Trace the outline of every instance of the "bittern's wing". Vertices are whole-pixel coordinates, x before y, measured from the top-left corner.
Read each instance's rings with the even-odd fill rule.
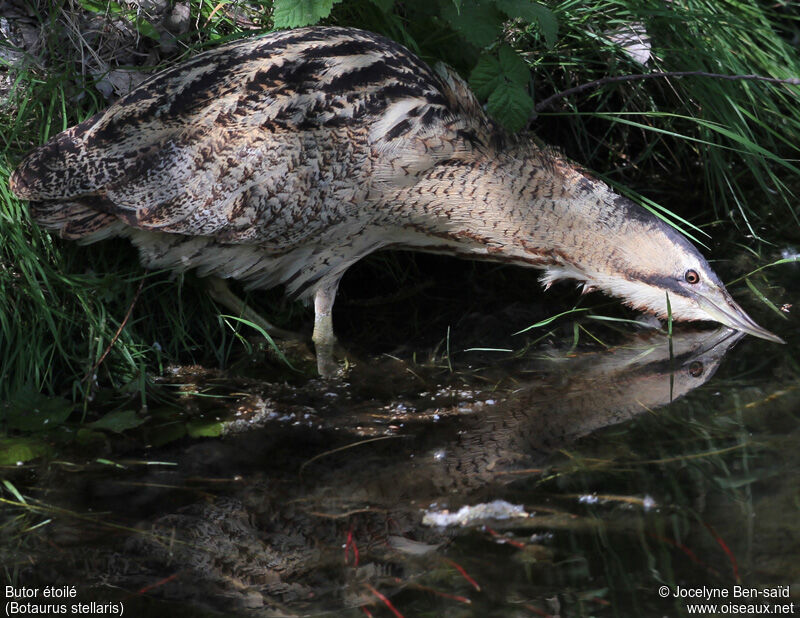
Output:
[[[256,238],[267,242],[269,234],[310,234],[309,218],[333,190],[379,191],[382,183],[412,184],[418,174],[441,160],[461,156],[489,142],[488,121],[464,83],[446,68],[437,73],[399,45],[377,35],[347,28],[306,28],[230,43],[155,75],[105,111],[64,132],[30,154],[13,173],[10,186],[19,197],[33,201],[33,216],[68,236],[82,236],[118,219],[133,227],[185,234],[217,235],[234,243]],[[334,197],[358,201],[356,194]]]

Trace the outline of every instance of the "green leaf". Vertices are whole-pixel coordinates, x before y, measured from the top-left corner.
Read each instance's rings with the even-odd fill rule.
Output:
[[[523,87],[527,87],[530,80],[530,70],[527,64],[519,54],[514,49],[507,45],[502,45],[499,49],[499,63],[504,77],[513,83]]]
[[[460,11],[451,3],[446,3],[441,10],[441,16],[457,31],[462,35],[465,40],[479,48],[483,48],[494,42],[502,32],[503,16],[493,3],[485,0],[478,1],[474,0],[463,0]]]
[[[294,367],[275,343],[272,337],[260,326],[249,320],[236,316],[224,314],[220,314],[220,317],[226,320],[232,320],[248,326],[259,332],[266,340],[275,352],[280,360],[286,364],[290,369],[295,370]],[[235,334],[237,329],[231,327]]]
[[[758,298],[778,315],[784,319],[788,319],[788,316],[783,312],[771,301],[751,282],[749,278],[745,277],[745,282],[748,287]]]
[[[276,28],[290,28],[315,24],[330,14],[333,4],[340,0],[275,0],[274,5],[273,21]]]
[[[589,310],[589,308],[575,308],[559,313],[529,326],[521,330],[512,334],[514,335],[521,334],[533,329],[548,325],[563,316]]]
[[[487,109],[490,115],[512,132],[524,127],[533,109],[533,101],[528,93],[528,84],[530,80],[530,71],[526,62],[509,46],[505,44],[499,47],[497,55],[484,53],[470,74],[470,85],[480,99],[487,99]]]
[[[3,478],[3,484],[6,488],[18,501],[22,503],[26,503],[26,500],[13,484],[9,481]]]
[[[515,84],[504,82],[494,91],[487,101],[487,111],[495,118],[509,131],[513,132],[521,129],[526,125],[534,104],[526,89]]]
[[[86,10],[94,13],[105,14],[119,14],[124,12],[117,2],[110,2],[106,0],[79,0],[79,4]]]
[[[223,423],[216,421],[191,421],[186,424],[188,435],[195,438],[200,437],[219,437],[222,433],[223,427]]]
[[[127,469],[125,468],[127,467],[112,461],[105,458],[97,458],[95,461],[100,464],[122,469]]]
[[[102,418],[88,425],[95,429],[101,429],[111,431],[117,433],[122,433],[127,430],[137,427],[145,422],[145,419],[139,418],[133,410],[123,410],[110,413],[106,415]]]
[[[544,36],[547,47],[551,48],[556,44],[558,29],[558,23],[554,13],[544,6],[536,2],[529,0],[496,0],[497,6],[508,16],[512,18],[520,18],[531,24],[536,23]]]
[[[509,45],[501,45],[497,52],[497,57],[492,54],[483,53],[469,76],[469,82],[478,97],[487,100],[487,109],[490,115],[510,131],[517,131],[525,126],[533,108],[533,100],[528,93],[528,86],[531,76],[527,63]]]
[[[1,408],[8,428],[23,431],[42,431],[51,429],[65,422],[73,410],[75,406],[66,399],[48,397],[33,389],[25,388],[16,393],[11,401]]]
[[[20,462],[25,462],[48,453],[50,448],[45,444],[31,439],[23,438],[4,438],[0,440],[0,465],[14,465]]]
[[[156,41],[161,41],[161,36],[157,29],[148,21],[133,14],[131,17],[138,32],[142,35]]]
[[[491,94],[503,80],[501,73],[502,71],[499,60],[492,54],[484,53],[479,59],[469,76],[469,83],[474,92],[479,99],[487,99]]]
[[[103,14],[120,15],[130,20],[140,34],[156,41],[160,41],[160,35],[156,28],[148,21],[140,17],[136,11],[126,10],[116,2],[105,0],[79,0],[79,4],[86,10],[98,14]]]
[[[520,87],[527,87],[530,79],[530,70],[526,62],[509,45],[502,45],[498,51],[498,58],[493,54],[485,53],[481,56],[470,74],[469,82],[476,95],[481,99],[487,99],[505,80]]]

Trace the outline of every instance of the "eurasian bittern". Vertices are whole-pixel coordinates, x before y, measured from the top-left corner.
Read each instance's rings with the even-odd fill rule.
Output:
[[[61,133],[28,155],[11,177],[10,188],[20,198],[30,200],[33,219],[64,237],[88,243],[114,236],[128,236],[139,249],[143,263],[150,268],[197,269],[199,274],[243,280],[249,289],[284,285],[289,294],[314,298],[316,316],[313,336],[320,373],[335,372],[331,311],[340,278],[350,265],[380,248],[404,248],[543,268],[545,285],[566,277],[618,297],[632,307],[666,317],[668,295],[675,320],[711,320],[771,341],[782,341],[756,324],[733,300],[701,254],[675,230],[559,155],[528,140],[508,135],[489,120],[463,80],[442,64],[433,70],[401,45],[380,36],[350,28],[316,27],[281,32],[227,44],[153,76],[108,109]]]

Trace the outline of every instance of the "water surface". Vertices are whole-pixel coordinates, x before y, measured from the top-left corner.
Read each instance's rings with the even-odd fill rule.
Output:
[[[672,597],[676,591],[700,589],[733,592],[735,587],[776,590],[777,599],[737,599],[737,603],[797,604],[800,587],[800,454],[800,426],[796,329],[778,330],[790,345],[779,346],[723,330],[676,327],[673,336],[627,325],[601,344],[588,337],[549,338],[519,353],[465,351],[434,363],[366,354],[343,380],[336,381],[190,368],[176,368],[158,381],[170,398],[150,398],[147,411],[135,411],[142,424],[119,434],[84,427],[83,447],[65,447],[52,458],[8,469],[6,476],[28,501],[27,507],[7,503],[2,548],[8,581],[32,588],[74,585],[80,602],[121,602],[127,615],[362,616],[681,616],[689,601]]]

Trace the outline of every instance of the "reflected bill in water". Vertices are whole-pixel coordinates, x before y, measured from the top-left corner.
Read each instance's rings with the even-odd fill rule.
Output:
[[[535,534],[563,530],[590,532],[595,524],[560,504],[541,505],[547,493],[537,489],[537,481],[554,470],[563,451],[588,434],[653,411],[683,397],[712,378],[726,353],[743,335],[723,328],[713,331],[682,330],[671,339],[654,333],[637,335],[614,348],[597,351],[550,352],[537,359],[524,359],[505,369],[515,372],[502,388],[485,389],[485,381],[399,395],[387,402],[354,385],[333,399],[334,414],[325,411],[326,427],[273,421],[261,428],[158,453],[160,459],[178,461],[176,468],[95,481],[80,492],[93,509],[110,511],[112,520],[138,516],[139,522],[126,522],[140,531],[103,547],[85,548],[92,525],[55,522],[51,527],[61,546],[78,538],[67,559],[41,558],[61,578],[77,577],[84,582],[103,581],[125,591],[148,590],[144,595],[247,615],[296,615],[325,610],[339,611],[384,604],[378,592],[408,615],[417,615],[434,598],[436,607],[484,603],[500,591],[478,592],[476,578],[485,584],[505,570],[519,571],[519,564],[492,566],[484,544],[475,555],[468,550],[476,535],[502,540],[504,532],[521,530],[528,539],[517,548],[525,558],[558,573],[559,549]],[[487,504],[499,499],[522,506],[524,517],[501,519],[470,518],[457,528],[424,525],[424,514]],[[560,591],[556,581],[533,585],[507,573],[516,582],[513,596],[546,599]],[[281,402],[265,383],[260,390],[280,412]],[[301,388],[286,405],[296,407],[304,394]],[[309,402],[331,393],[310,393]],[[455,558],[471,564],[469,575]],[[308,389],[331,388],[321,382]]]

